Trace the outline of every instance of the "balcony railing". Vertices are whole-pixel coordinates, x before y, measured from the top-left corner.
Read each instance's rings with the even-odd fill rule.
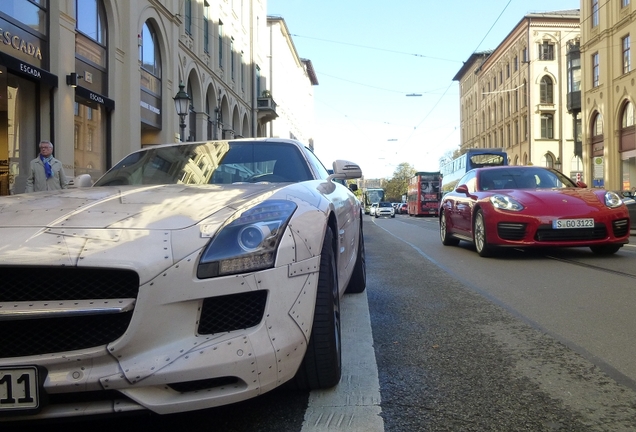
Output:
[[[276,112],[276,104],[272,97],[260,97],[257,99],[258,119],[259,123],[266,123],[271,121],[277,118],[279,116]]]

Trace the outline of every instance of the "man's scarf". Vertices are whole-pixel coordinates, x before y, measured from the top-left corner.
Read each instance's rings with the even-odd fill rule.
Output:
[[[50,163],[52,157],[45,158],[41,155],[40,154],[40,158],[44,164],[45,172],[47,179],[52,177],[53,176],[52,169]]]

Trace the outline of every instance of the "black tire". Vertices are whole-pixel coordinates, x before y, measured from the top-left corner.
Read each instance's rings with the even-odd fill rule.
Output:
[[[622,246],[622,245],[618,244],[620,245],[610,244],[612,245],[593,246],[589,247],[594,254],[599,255],[610,255],[614,254],[620,250]]]
[[[304,358],[294,379],[296,388],[304,390],[326,389],[337,385],[340,380],[342,369],[341,346],[340,308],[336,265],[333,246],[333,235],[332,231],[328,226],[321,252],[320,269],[313,322],[310,338]]]
[[[366,287],[366,258],[362,225],[360,224],[358,251],[355,266],[350,280],[344,293],[350,294],[363,293]]]
[[[473,239],[477,253],[482,257],[487,257],[492,256],[492,248],[487,242],[486,230],[485,223],[485,219],[482,211],[478,210],[475,216],[475,219],[473,225]]]
[[[446,217],[444,212],[442,212],[439,220],[440,228],[440,236],[442,244],[446,246],[456,246],[459,244],[459,240],[453,237],[449,234],[447,230]]]

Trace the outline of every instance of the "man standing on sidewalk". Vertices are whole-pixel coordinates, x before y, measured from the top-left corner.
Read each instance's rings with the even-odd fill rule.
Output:
[[[30,164],[30,171],[27,179],[26,192],[33,192],[51,190],[58,190],[68,188],[68,181],[61,162],[52,156],[53,150],[53,144],[49,141],[42,140],[39,144],[40,153],[38,157],[32,160]]]

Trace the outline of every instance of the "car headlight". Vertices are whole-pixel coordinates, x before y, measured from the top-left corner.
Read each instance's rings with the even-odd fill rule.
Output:
[[[605,194],[605,205],[611,208],[615,208],[620,207],[623,203],[623,201],[621,197],[616,193],[611,191],[607,191]]]
[[[197,277],[202,279],[260,270],[273,267],[277,248],[287,225],[297,206],[294,202],[281,200],[269,200],[261,203],[244,212],[237,218],[220,228],[216,234],[204,249],[197,268]]]
[[[505,195],[494,195],[489,197],[490,201],[495,208],[503,210],[520,211],[524,209],[524,207],[522,204],[510,197]]]

